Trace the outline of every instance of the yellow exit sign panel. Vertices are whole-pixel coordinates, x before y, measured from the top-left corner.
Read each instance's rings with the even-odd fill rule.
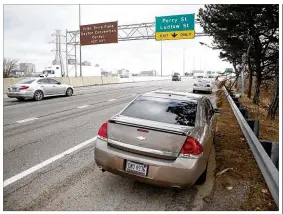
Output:
[[[194,39],[195,35],[195,31],[193,30],[190,30],[186,31],[182,31],[166,32],[156,32],[155,35],[155,39],[159,41],[164,40],[172,40],[189,39]]]

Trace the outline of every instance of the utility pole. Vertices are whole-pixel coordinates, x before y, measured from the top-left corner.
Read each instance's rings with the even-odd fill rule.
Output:
[[[186,72],[185,63],[185,48],[183,48],[183,76],[185,76],[185,70]]]
[[[68,33],[66,28],[66,75],[68,78],[68,43],[67,45],[68,41],[68,37],[67,39]]]
[[[161,78],[162,76],[162,63],[163,65],[162,60],[162,39],[161,42]]]
[[[82,78],[82,55],[81,48],[81,44],[79,44],[80,50],[80,75]],[[79,28],[80,30],[81,22],[81,12],[80,3],[79,5]]]
[[[56,30],[56,34],[52,34],[51,36],[55,36],[56,37],[55,41],[48,42],[51,43],[55,43],[56,45],[56,49],[51,51],[54,52],[55,52],[55,58],[52,63],[52,64],[56,65],[60,65],[61,69],[61,76],[65,76],[64,68],[64,64],[62,56],[62,52],[66,52],[67,51],[62,51],[61,48],[61,44],[66,44],[61,42],[61,37],[66,37],[60,34],[61,32],[60,30]]]

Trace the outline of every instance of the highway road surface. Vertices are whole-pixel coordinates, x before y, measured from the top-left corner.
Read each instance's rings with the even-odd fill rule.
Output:
[[[215,166],[214,151],[212,152],[207,181],[204,185],[195,187],[177,192],[173,189],[163,188],[140,183],[105,172],[101,172],[95,164],[93,155],[94,139],[101,124],[110,117],[119,111],[130,101],[140,93],[159,89],[192,92],[193,80],[183,78],[181,82],[172,82],[171,80],[131,83],[76,88],[72,97],[63,97],[49,98],[39,102],[29,101],[20,102],[15,99],[4,98],[4,210],[201,210],[203,203],[201,199],[210,193],[213,185],[213,178],[212,174]],[[215,103],[213,94],[208,96]]]

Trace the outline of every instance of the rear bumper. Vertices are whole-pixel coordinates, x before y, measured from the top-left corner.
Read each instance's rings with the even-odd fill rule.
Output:
[[[176,160],[166,160],[139,155],[128,152],[114,148],[108,145],[107,142],[97,139],[95,148],[94,152],[95,160],[96,164],[103,169],[110,172],[121,176],[126,177],[146,183],[160,186],[169,187],[174,187],[183,188],[191,186],[196,182],[199,177],[204,171],[206,167],[206,161],[204,157],[200,157],[199,159],[190,159],[178,157]],[[125,171],[126,160],[128,160],[149,165],[148,170],[147,176],[138,175]]]
[[[193,90],[201,91],[212,92],[212,87],[201,87],[193,86]]]
[[[7,96],[10,98],[21,98],[32,99],[34,96],[34,92],[32,91],[21,91],[19,92],[7,92]]]

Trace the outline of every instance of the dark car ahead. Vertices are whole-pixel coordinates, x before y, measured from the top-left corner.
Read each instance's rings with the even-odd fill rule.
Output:
[[[174,73],[174,75],[172,77],[172,81],[181,81],[181,77],[180,74],[176,73]]]

